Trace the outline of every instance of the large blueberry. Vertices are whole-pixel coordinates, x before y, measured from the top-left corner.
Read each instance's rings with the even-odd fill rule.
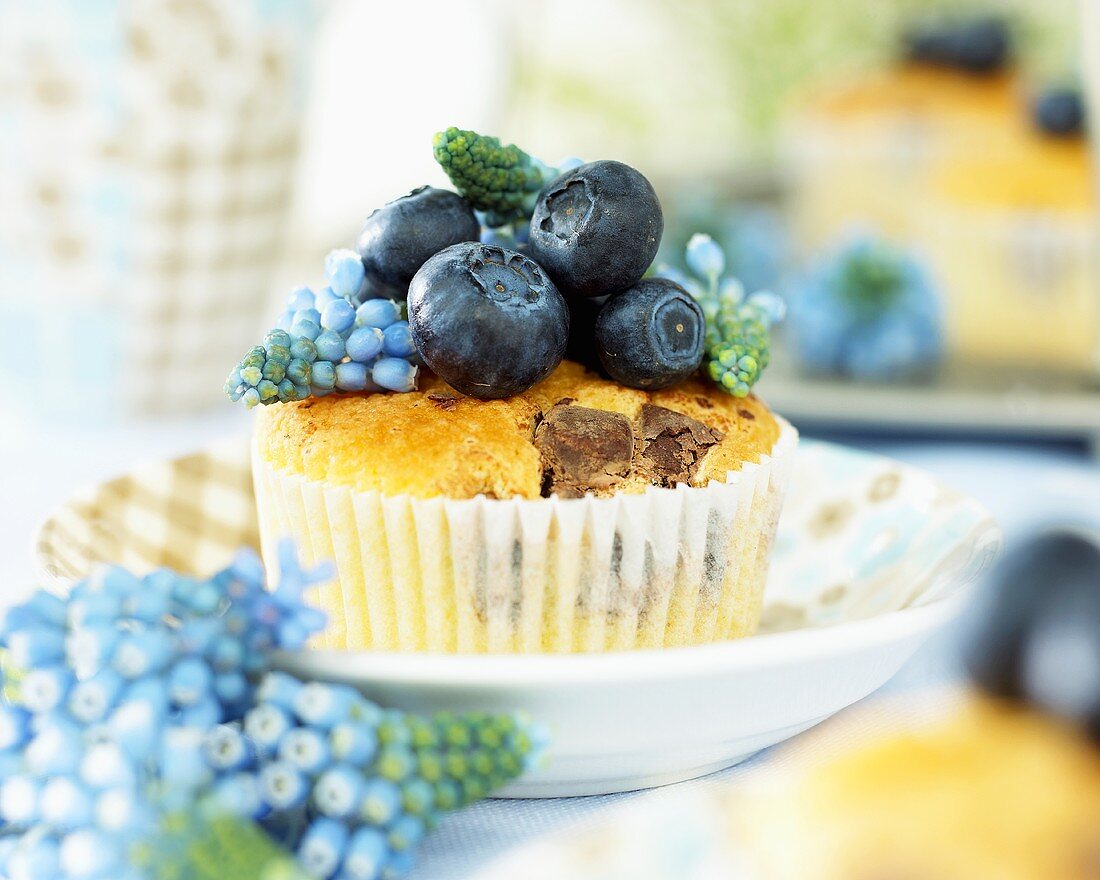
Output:
[[[521,393],[548,376],[563,359],[569,334],[569,311],[563,298],[542,268],[522,254],[490,244],[464,243],[451,246],[428,260],[411,281],[408,300],[409,319],[414,345],[428,367],[461,393],[481,399],[503,398]]]
[[[604,160],[585,164],[562,174],[541,191],[531,219],[528,252],[549,274],[562,291],[568,295],[591,297],[617,293],[633,285],[641,278],[654,259],[663,233],[663,214],[658,198],[650,182],[636,170],[620,162]]]
[[[970,625],[965,660],[972,677],[984,690],[999,697],[1024,701],[1071,718],[1100,736],[1100,545],[1083,534],[1058,530],[1033,539],[1017,547],[999,567],[969,612]]]
[[[445,248],[458,243],[478,240],[481,226],[468,202],[451,191],[424,186],[374,211],[365,221],[358,239],[356,249],[363,261],[368,280],[395,290],[403,297],[413,276],[428,259]]]
[[[687,378],[699,368],[704,354],[705,320],[702,310],[692,297],[676,283],[662,278],[648,278],[609,300],[600,312],[595,325],[597,349],[604,368],[612,378],[627,386],[646,389],[664,388]]]

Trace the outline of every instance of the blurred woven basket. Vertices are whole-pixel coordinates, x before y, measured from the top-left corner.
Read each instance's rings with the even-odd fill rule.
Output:
[[[0,32],[0,165],[0,325],[11,327],[0,376],[35,412],[75,414],[95,418],[197,409],[217,401],[223,375],[252,339],[281,246],[298,146],[299,117],[305,94],[305,62],[314,16],[311,0],[115,0],[105,3],[52,0],[10,11]]]

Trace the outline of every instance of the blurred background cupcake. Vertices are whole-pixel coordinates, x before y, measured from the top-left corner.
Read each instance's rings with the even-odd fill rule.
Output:
[[[994,12],[975,7],[947,14],[915,13],[894,33],[895,57],[867,70],[847,75],[836,73],[823,86],[809,87],[795,106],[781,139],[790,173],[791,222],[800,248],[808,255],[831,246],[857,224],[904,243],[923,259],[943,289],[945,353],[958,370],[1011,368],[1016,374],[1052,372],[1095,378],[1100,346],[1098,254],[1093,209],[1094,187],[1083,100],[1074,69],[1047,61],[1030,15],[1007,8]]]
[[[973,687],[930,713],[900,707],[888,729],[871,736],[851,721],[809,738],[781,764],[767,769],[742,793],[731,799],[727,828],[728,857],[738,862],[750,880],[859,880],[866,877],[933,876],[947,880],[992,876],[1009,880],[1087,880],[1096,876],[1100,849],[1100,550],[1095,533],[1069,529],[1048,532],[1022,546],[1004,562],[971,611],[964,652]]]

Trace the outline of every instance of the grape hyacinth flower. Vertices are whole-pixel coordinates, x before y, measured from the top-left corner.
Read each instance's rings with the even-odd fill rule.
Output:
[[[685,251],[685,262],[691,274],[663,264],[656,273],[679,284],[698,302],[705,316],[707,324],[703,370],[716,384],[735,397],[746,397],[769,363],[771,346],[770,327],[784,319],[785,305],[782,299],[769,291],[760,291],[746,297],[743,287],[736,278],[724,276],[726,261],[724,251],[709,235],[695,233],[688,242]]]
[[[6,612],[0,622],[0,655],[4,660],[4,698],[0,700],[0,875],[17,880],[148,880],[237,878],[244,880],[400,877],[411,865],[410,851],[443,813],[483,796],[524,770],[540,749],[540,735],[526,720],[509,715],[419,717],[379,708],[347,686],[304,681],[270,669],[272,651],[296,651],[324,625],[324,615],[303,601],[304,592],[332,576],[331,567],[302,568],[290,543],[278,546],[279,582],[269,589],[256,554],[242,551],[226,569],[204,580],[161,569],[139,578],[119,568],[106,568],[74,585],[65,599],[41,592]],[[13,676],[13,657],[23,663]]]
[[[402,317],[402,306],[393,300],[368,298],[372,295],[360,257],[352,250],[341,249],[330,252],[325,261],[325,275],[328,285],[316,291],[306,286],[291,290],[277,327],[266,334],[261,344],[250,349],[228,376],[224,390],[233,402],[242,402],[249,408],[322,396],[338,391],[405,392],[417,388],[419,365],[407,323]]]
[[[814,265],[791,291],[788,331],[795,356],[805,371],[864,380],[895,381],[925,377],[933,373],[943,356],[942,307],[937,289],[921,264],[912,256],[886,242],[868,237],[861,237],[845,243]]]
[[[504,145],[498,138],[451,127],[434,135],[433,142],[433,155],[458,192],[477,211],[482,213],[484,225],[495,228],[512,226],[514,230],[529,221],[540,190],[561,172],[512,144]]]

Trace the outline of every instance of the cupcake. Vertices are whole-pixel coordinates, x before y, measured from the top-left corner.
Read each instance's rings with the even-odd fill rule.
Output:
[[[729,826],[730,848],[751,880],[863,880],[870,877],[933,877],[949,880],[995,877],[1005,880],[1087,880],[1098,875],[1100,859],[1100,551],[1094,543],[1073,534],[1058,534],[1039,540],[1002,567],[1002,577],[975,610],[967,660],[977,691],[959,709],[932,720],[909,720],[885,735],[850,734],[825,747],[795,755],[770,777],[761,776],[750,794],[734,800]]]
[[[802,244],[810,250],[825,246],[855,223],[872,226],[885,237],[904,240],[916,232],[911,207],[923,199],[932,165],[939,159],[963,151],[985,152],[990,138],[1019,113],[1019,77],[1013,66],[1008,33],[1003,24],[992,20],[967,20],[913,30],[905,36],[904,54],[891,65],[813,89],[791,116],[784,139],[792,180],[792,223]]]
[[[460,652],[571,652],[693,645],[753,634],[797,432],[750,392],[766,361],[772,309],[722,283],[722,256],[712,242],[689,253],[701,277],[690,291],[667,277],[642,278],[657,251],[663,223],[656,193],[640,172],[618,162],[568,163],[554,170],[497,140],[451,129],[438,137],[437,154],[460,193],[421,189],[368,217],[356,251],[334,252],[327,262],[328,289],[295,291],[278,327],[239,364],[226,387],[232,397],[261,405],[252,448],[262,550],[273,561],[279,538],[293,536],[308,558],[334,560],[339,576],[317,596],[331,623],[314,644],[320,648]],[[490,193],[475,183],[502,180],[493,170],[510,173],[508,186]],[[476,242],[473,207],[493,225]],[[396,298],[368,298],[381,287]]]
[[[1098,280],[1094,217],[1094,174],[1081,111],[1072,112],[1076,96],[1069,90],[1046,91],[1036,102],[1031,120],[1021,113],[980,151],[959,151],[936,165],[930,177],[922,209],[916,212],[920,237],[935,271],[949,291],[947,322],[950,350],[961,360],[1016,367],[1023,357],[1031,367],[1084,373],[1095,369],[1100,348],[1100,303],[1095,295]]]
[[[1095,372],[1100,344],[1100,306],[1095,295],[1098,260],[1093,219],[1095,190],[1083,100],[1079,90],[1059,85],[1032,96],[1011,55],[1006,25],[987,20],[955,23],[913,31],[908,37],[906,58],[901,63],[816,92],[792,118],[788,134],[792,223],[803,250],[816,253],[856,226],[904,244],[926,259],[933,279],[944,289],[944,351],[952,361],[998,369],[1086,373]]]
[[[254,470],[265,553],[272,553],[279,535],[294,535],[314,557],[334,559],[340,576],[321,603],[332,619],[323,644],[328,647],[450,651],[571,651],[684,645],[749,635],[757,626],[770,546],[777,523],[793,433],[755,397],[736,399],[697,379],[655,393],[625,387],[564,361],[549,378],[520,395],[491,402],[465,396],[431,376],[413,393],[389,395],[336,395],[263,409],[255,429]]]

